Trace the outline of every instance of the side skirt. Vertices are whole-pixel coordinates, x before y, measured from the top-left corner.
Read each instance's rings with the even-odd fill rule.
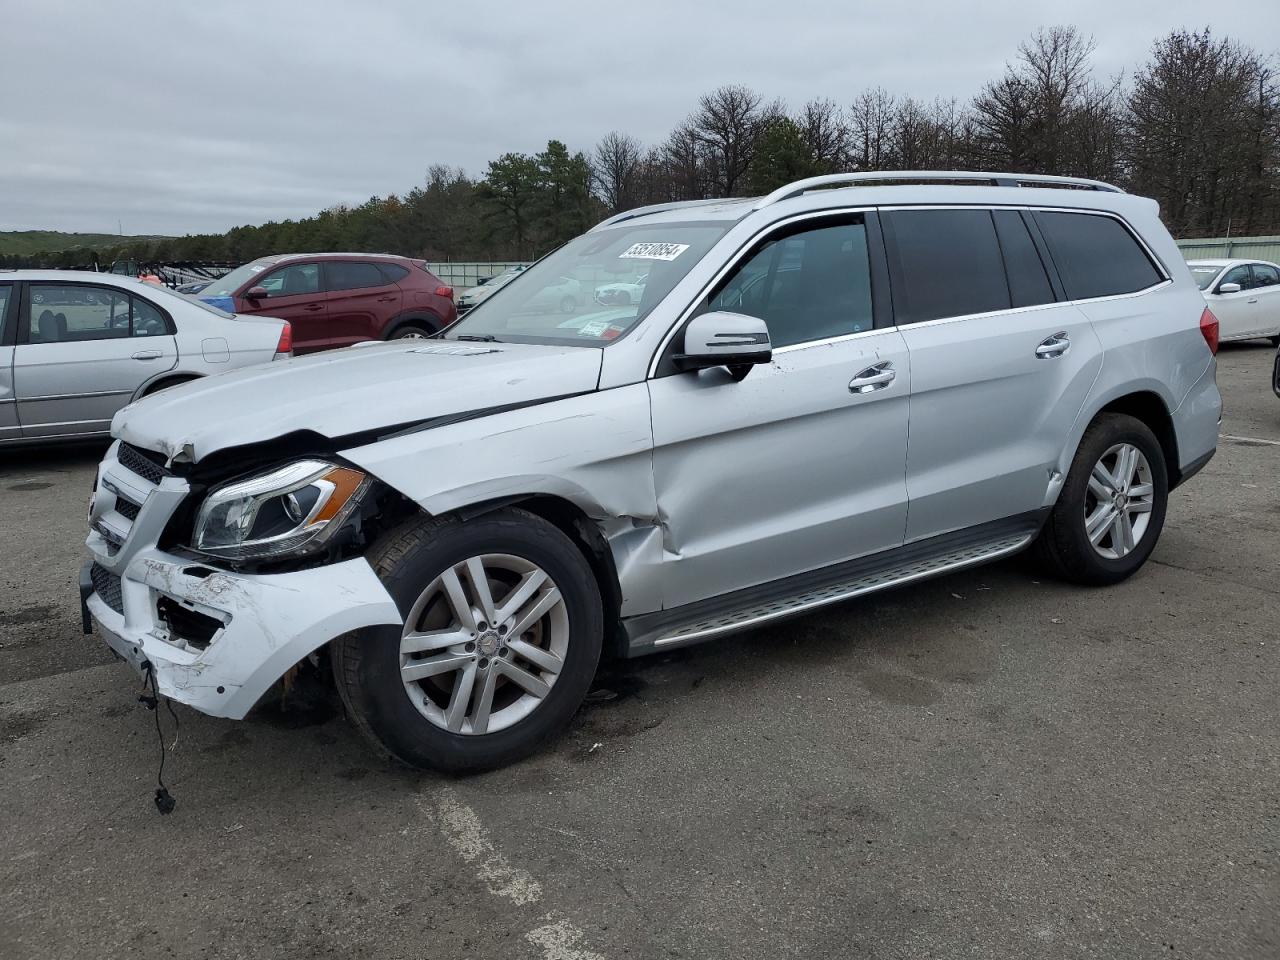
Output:
[[[623,620],[624,656],[631,657],[695,643],[803,613],[866,594],[996,560],[1022,550],[1034,540],[1048,514],[1048,509],[973,527],[794,576],[675,608]]]

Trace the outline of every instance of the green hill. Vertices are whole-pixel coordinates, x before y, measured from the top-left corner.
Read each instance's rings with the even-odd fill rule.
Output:
[[[31,230],[27,231],[0,231],[0,254],[28,255],[37,253],[86,249],[90,250],[115,247],[134,242],[149,242],[169,238],[157,236],[125,236],[91,233],[71,233],[52,231]]]

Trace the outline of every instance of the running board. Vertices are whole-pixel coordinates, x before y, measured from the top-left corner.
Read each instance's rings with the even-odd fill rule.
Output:
[[[1029,545],[1039,531],[1039,516],[1030,522],[1025,517],[1014,532],[1006,522],[999,538],[957,543],[952,535],[926,544],[917,544],[783,581],[733,593],[738,602],[726,609],[728,598],[691,604],[686,608],[633,618],[623,623],[627,637],[625,656],[635,656],[690,644],[750,628],[888,588],[986,563],[1018,552]],[[828,574],[821,583],[815,583],[815,577]]]

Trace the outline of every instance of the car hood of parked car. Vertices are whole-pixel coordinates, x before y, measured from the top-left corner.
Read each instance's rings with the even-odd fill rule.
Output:
[[[502,343],[421,340],[350,348],[281,361],[274,361],[170,388],[137,401],[116,413],[111,434],[136,446],[160,452],[174,461],[196,463],[217,450],[268,441],[300,432],[310,432],[335,441],[357,437],[368,443],[370,431],[406,429],[461,414],[542,401],[597,389],[602,357],[601,348]]]

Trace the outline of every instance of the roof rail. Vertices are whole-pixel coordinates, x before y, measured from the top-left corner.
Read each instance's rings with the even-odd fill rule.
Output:
[[[639,207],[618,213],[600,222],[592,230],[615,224],[638,217],[670,210],[707,205],[742,202],[744,198],[726,197],[695,200],[668,202]]]
[[[781,201],[799,196],[811,190],[842,185],[873,184],[879,182],[903,181],[910,183],[934,181],[953,184],[958,181],[972,181],[998,187],[1020,187],[1026,185],[1045,185],[1119,193],[1125,192],[1114,185],[1099,181],[1081,178],[1032,174],[958,171],[867,171],[819,176],[799,180],[780,188],[757,200],[751,209],[756,210]]]

